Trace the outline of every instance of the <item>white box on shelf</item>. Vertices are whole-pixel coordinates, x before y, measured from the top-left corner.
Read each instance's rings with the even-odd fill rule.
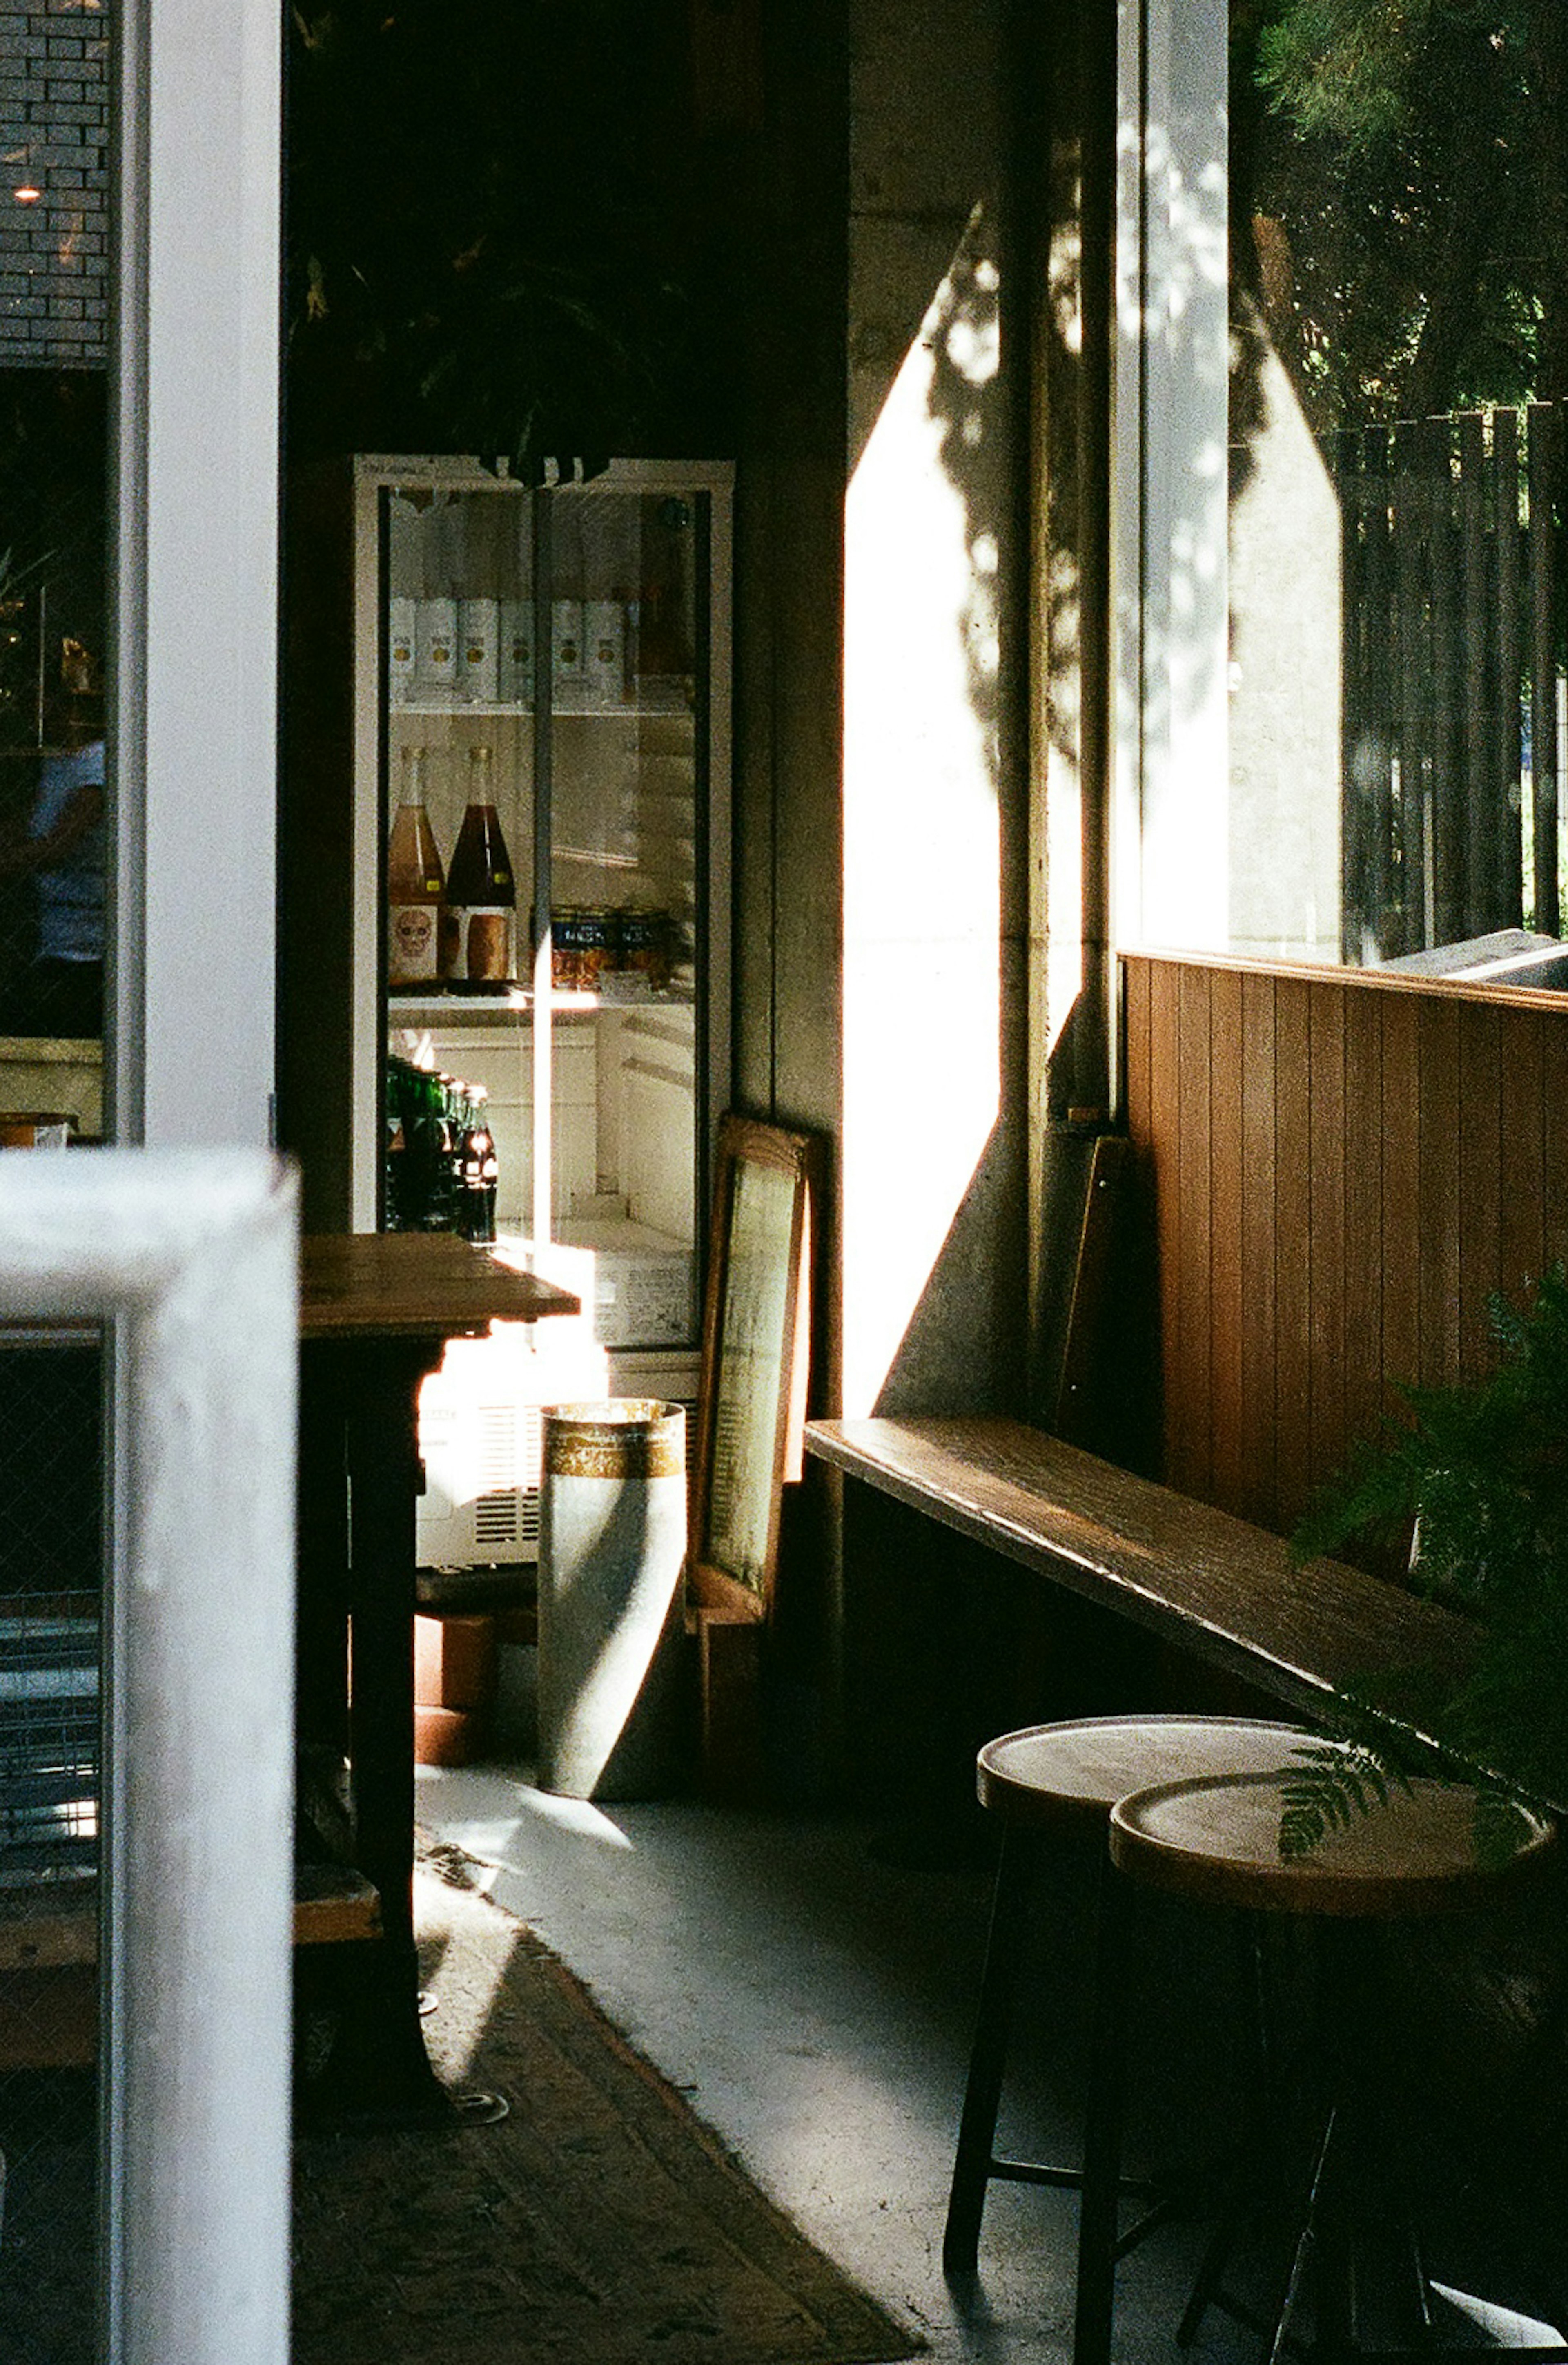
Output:
[[[595,1216],[559,1224],[556,1240],[537,1260],[541,1273],[575,1292],[592,1313],[593,1335],[604,1348],[680,1346],[693,1339],[693,1251],[676,1238],[621,1217]]]

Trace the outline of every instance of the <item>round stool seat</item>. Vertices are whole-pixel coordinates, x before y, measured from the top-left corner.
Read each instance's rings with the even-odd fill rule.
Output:
[[[1514,1853],[1501,1863],[1478,1852],[1474,1824],[1476,1792],[1468,1787],[1420,1779],[1396,1788],[1298,1858],[1281,1858],[1279,1839],[1290,1774],[1278,1769],[1211,1774],[1202,1778],[1169,1781],[1123,1797],[1111,1811],[1110,1852],[1118,1870],[1152,1886],[1202,1901],[1249,1911],[1330,1916],[1390,1918],[1460,1910],[1531,1870],[1552,1844],[1556,1827],[1548,1820],[1518,1808]]]
[[[980,1804],[1019,1828],[1102,1831],[1112,1807],[1128,1793],[1192,1780],[1195,1777],[1280,1772],[1291,1766],[1294,1752],[1315,1738],[1298,1727],[1253,1720],[1179,1715],[1122,1715],[1045,1724],[1007,1733],[983,1745],[977,1759],[977,1789]]]

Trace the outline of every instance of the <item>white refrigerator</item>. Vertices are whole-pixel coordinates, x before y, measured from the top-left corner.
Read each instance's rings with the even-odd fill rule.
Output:
[[[443,1078],[452,1141],[477,1112],[496,1145],[495,1231],[499,1250],[577,1291],[585,1315],[454,1346],[421,1404],[421,1560],[435,1566],[526,1560],[535,1553],[540,1407],[604,1393],[690,1402],[696,1395],[709,1160],[730,1082],[730,616],[733,473],[729,465],[620,460],[586,479],[563,470],[537,488],[470,460],[360,456],[346,485],[306,487],[290,527],[296,626],[286,675],[303,704],[289,731],[293,805],[284,811],[286,933],[285,1030],[294,1034],[292,1139],[329,1223],[360,1230],[463,1221],[430,1182],[431,1080]],[[349,1026],[310,1047],[311,965],[338,961]],[[442,903],[425,913],[400,897],[431,898],[431,880],[409,887],[408,802],[442,870]],[[323,861],[347,872],[347,908],[319,875]],[[332,542],[349,544],[348,579],[335,600]],[[473,854],[483,836],[487,868],[477,885]]]

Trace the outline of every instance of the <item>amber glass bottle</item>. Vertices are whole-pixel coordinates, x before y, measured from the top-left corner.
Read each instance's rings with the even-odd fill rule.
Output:
[[[458,985],[498,987],[516,981],[515,921],[516,891],[510,860],[494,799],[493,750],[486,744],[469,750],[469,799],[448,871],[442,972]]]
[[[400,798],[387,846],[387,956],[389,986],[407,989],[436,981],[439,973],[439,943],[444,884],[440,852],[424,804],[424,748],[409,746],[403,750]]]

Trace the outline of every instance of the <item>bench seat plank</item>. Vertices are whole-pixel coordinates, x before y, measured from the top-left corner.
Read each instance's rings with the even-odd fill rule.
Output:
[[[990,1415],[812,1421],[804,1430],[807,1452],[954,1530],[1224,1668],[1308,1716],[1321,1715],[1332,1692],[1354,1684],[1400,1721],[1413,1720],[1412,1668],[1437,1668],[1451,1680],[1469,1664],[1475,1632],[1470,1620],[1394,1584],[1326,1559],[1295,1567],[1283,1540],[1010,1418]]]

